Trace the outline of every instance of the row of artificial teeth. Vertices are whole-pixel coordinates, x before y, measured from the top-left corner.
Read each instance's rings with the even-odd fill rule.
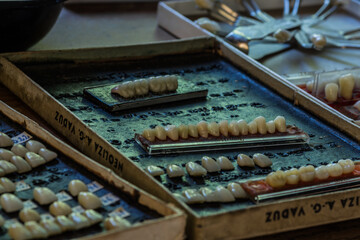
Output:
[[[314,166],[310,165],[300,167],[299,169],[293,168],[289,170],[285,171],[278,170],[278,171],[270,173],[266,178],[266,182],[272,187],[276,188],[280,188],[286,185],[295,185],[301,182],[310,182],[316,179],[321,180],[325,180],[331,177],[338,177],[344,174],[348,174],[353,172],[355,168],[355,165],[353,161],[349,159],[343,160],[343,159],[338,161],[338,163],[332,163],[325,165],[320,166],[315,168]]]
[[[171,75],[167,75],[165,76],[152,77],[145,79],[139,79],[134,81],[130,81],[124,82],[115,87],[111,89],[111,93],[117,94],[124,98],[133,98],[139,96],[144,96],[149,94],[149,92],[158,94],[166,92],[172,92],[177,90],[178,86],[178,80],[177,76]]]
[[[218,137],[221,135],[226,137],[231,136],[242,136],[250,134],[271,134],[277,131],[282,133],[287,131],[286,121],[283,116],[278,116],[273,120],[266,122],[266,120],[263,116],[259,116],[249,123],[244,120],[235,121],[231,121],[229,124],[227,120],[224,120],[218,123],[214,122],[208,123],[204,121],[200,121],[197,125],[182,125],[178,126],[172,125],[167,125],[165,128],[159,125],[152,129],[145,129],[142,134],[143,137],[152,142],[156,139],[163,141],[168,138],[174,141],[181,139],[187,139],[190,137],[197,138],[201,137],[203,138],[207,138],[210,136]]]

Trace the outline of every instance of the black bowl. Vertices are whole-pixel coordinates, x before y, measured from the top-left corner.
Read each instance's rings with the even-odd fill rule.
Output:
[[[6,0],[4,1],[0,0],[0,52],[20,51],[25,50],[33,45],[43,38],[50,30],[56,21],[62,9],[64,0]]]

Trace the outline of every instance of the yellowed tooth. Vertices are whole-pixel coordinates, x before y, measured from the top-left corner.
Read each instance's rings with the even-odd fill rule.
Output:
[[[92,225],[99,223],[103,220],[103,216],[99,213],[92,209],[89,209],[87,210],[82,214],[90,221],[91,226]]]
[[[347,100],[351,100],[352,99],[353,91],[355,85],[355,81],[354,76],[350,73],[345,75],[344,75],[339,78],[340,92],[340,96]]]
[[[205,202],[219,202],[220,199],[219,198],[217,192],[211,190],[211,189],[207,187],[203,187],[199,189],[199,191],[205,199]]]
[[[266,120],[263,116],[260,116],[254,119],[254,120],[257,124],[257,129],[258,133],[262,134],[266,134],[267,133]]]
[[[237,164],[241,167],[255,167],[255,164],[253,159],[248,156],[244,154],[239,154],[237,157]]]
[[[72,212],[72,208],[66,203],[61,201],[56,201],[52,203],[49,208],[49,211],[53,216],[68,215]]]
[[[90,221],[84,216],[80,213],[78,212],[74,212],[70,214],[68,218],[73,222],[76,230],[88,227],[90,226]]]
[[[324,180],[328,178],[329,176],[329,174],[327,166],[320,166],[316,168],[315,169],[315,177],[320,180]]]
[[[3,178],[0,178],[0,183],[3,188],[4,188],[5,192],[15,192],[16,188],[15,184],[9,179],[5,177],[1,177]]]
[[[189,129],[189,136],[196,138],[200,137],[199,136],[197,126],[193,125],[188,125]]]
[[[61,216],[56,216],[55,221],[59,227],[60,227],[62,232],[71,231],[76,229],[75,223],[70,219],[67,216],[63,215],[59,215]]]
[[[300,180],[300,174],[298,169],[294,168],[291,169],[284,172],[286,177],[286,183],[292,185],[298,184]]]
[[[147,167],[146,167],[145,171],[146,171],[151,175],[154,177],[160,176],[164,174],[164,170],[157,166],[151,165]]]
[[[0,159],[3,160],[10,161],[10,159],[14,156],[16,155],[11,151],[1,148],[0,149]]]
[[[78,196],[78,201],[81,206],[86,209],[96,209],[101,207],[102,205],[100,198],[94,194],[90,192],[80,192]]]
[[[36,201],[41,205],[46,205],[52,203],[58,199],[54,192],[48,188],[46,187],[37,187],[33,189],[33,194],[35,201]]]
[[[16,166],[18,174],[19,173],[23,173],[28,172],[32,170],[32,168],[22,157],[18,156],[13,156],[10,161],[10,162]]]
[[[205,156],[203,157],[202,158],[202,165],[207,171],[208,172],[212,173],[213,172],[219,172],[221,169],[219,165],[214,159],[210,157]]]
[[[113,216],[115,217],[110,217],[105,219],[104,222],[104,226],[106,230],[110,230],[115,229],[120,230],[120,231],[128,228],[131,227],[131,223],[125,219],[118,216]]]
[[[115,87],[111,89],[111,93],[117,94],[124,98],[128,98],[129,96],[126,88],[123,84],[119,84],[121,85],[115,86]]]
[[[160,93],[161,91],[162,86],[161,85],[161,79],[156,77],[150,77],[149,80],[149,88],[151,92],[156,93]]]
[[[14,154],[23,158],[24,158],[26,153],[30,151],[27,148],[20,144],[14,144],[12,148],[11,149],[11,150]]]
[[[253,160],[256,165],[262,168],[270,167],[272,165],[272,161],[265,155],[263,154],[257,153],[253,155]]]
[[[163,127],[159,125],[158,124],[155,128],[155,134],[156,138],[162,141],[166,140],[167,136],[167,134],[164,128],[165,127]]]
[[[166,133],[168,138],[169,138],[174,141],[180,140],[179,139],[179,130],[177,126],[173,125],[167,125],[165,128]]]
[[[6,134],[2,132],[0,132],[0,147],[9,147],[13,145],[13,142],[10,137]]]
[[[231,170],[234,170],[235,168],[231,162],[228,158],[224,156],[221,156],[217,158],[217,162],[221,169],[222,170],[227,171]]]
[[[182,195],[186,198],[186,202],[189,204],[193,204],[204,203],[205,201],[205,200],[204,196],[200,194],[197,190],[193,189],[188,189],[184,191],[183,191]]]
[[[242,119],[237,121],[239,127],[240,135],[248,135],[249,131],[249,128],[247,122],[244,120]]]
[[[39,214],[36,210],[28,208],[23,208],[19,213],[19,217],[22,222],[35,221],[39,221],[41,218]]]
[[[12,173],[17,171],[17,169],[15,165],[10,162],[9,162],[5,160],[0,160],[0,167],[3,171],[5,175]]]
[[[55,220],[53,219],[45,219],[47,220],[42,220],[40,221],[40,225],[45,229],[46,229],[50,237],[51,236],[57,235],[62,233],[62,231],[59,225],[55,223]]]
[[[178,78],[176,76],[170,75],[171,76],[166,76],[166,83],[167,91],[175,91],[178,87]]]
[[[140,96],[147,95],[149,90],[149,86],[148,81],[147,79],[139,79],[134,81],[135,95]]]
[[[248,198],[248,196],[247,194],[241,186],[240,184],[236,183],[229,183],[227,187],[227,189],[231,192],[234,197],[240,199],[244,199]]]
[[[278,171],[270,173],[266,178],[266,182],[272,187],[276,188],[280,188],[286,185],[287,180],[286,176],[284,172],[280,170],[278,170]]]
[[[340,164],[336,163],[331,163],[327,165],[326,166],[330,176],[333,177],[337,177],[342,175],[343,173],[343,169]]]
[[[276,129],[279,132],[286,132],[287,129],[286,125],[286,121],[284,117],[282,116],[277,116],[274,121]]]
[[[222,135],[226,137],[228,136],[229,132],[228,125],[228,121],[226,120],[222,120],[221,122],[220,120],[219,126],[219,130],[221,134]]]
[[[257,134],[258,130],[257,123],[256,121],[251,121],[253,122],[248,123],[248,127],[250,135],[251,134]]]
[[[326,38],[325,36],[321,34],[313,33],[310,37],[310,39],[313,44],[314,48],[318,50],[322,50],[325,46],[327,42]]]
[[[11,238],[12,239],[17,240],[21,240],[32,239],[32,235],[30,231],[22,224],[18,222],[14,222],[16,223],[11,224],[9,228],[8,229],[8,234]]]
[[[72,180],[71,180],[68,185],[68,190],[72,196],[79,196],[77,195],[81,192],[86,192],[88,191],[88,187],[87,186],[83,181],[76,179]]]
[[[46,148],[45,145],[38,141],[34,140],[28,140],[30,141],[26,142],[26,148],[31,152],[38,153],[38,151],[42,148]]]
[[[49,162],[53,160],[58,157],[57,153],[56,153],[45,148],[41,148],[38,153],[40,156],[44,158],[46,162]]]
[[[177,177],[181,177],[185,175],[185,173],[183,169],[179,166],[174,164],[169,164],[171,165],[168,165],[166,169],[168,177],[171,178]]]
[[[344,160],[342,159],[338,161],[338,164],[342,167],[343,171],[343,174],[348,174],[353,172],[355,168],[355,166],[354,162],[350,159],[346,159]]]
[[[292,36],[292,35],[288,30],[282,29],[278,29],[278,30],[274,32],[273,37],[275,37],[277,41],[278,42],[280,43],[284,43],[290,40]]]
[[[308,166],[303,166],[299,168],[300,180],[303,182],[309,182],[314,180],[315,176],[315,170],[314,166],[310,165],[306,165]]]
[[[15,212],[21,210],[23,207],[24,206],[22,201],[16,196],[13,194],[7,193],[5,193],[1,195],[0,199],[0,203],[3,210],[8,213]]]
[[[180,125],[179,128],[179,135],[181,139],[188,139],[189,133],[189,127],[186,125]]]
[[[240,129],[238,123],[235,121],[231,121],[228,126],[228,128],[230,135],[235,136],[239,136],[240,132]]]
[[[41,225],[34,221],[29,221],[25,223],[25,227],[30,231],[33,239],[41,239],[46,238],[48,237],[48,233],[47,233],[46,229],[44,229]]]
[[[29,165],[33,168],[34,168],[46,163],[46,160],[44,158],[37,154],[33,152],[27,152],[25,156],[25,159]]]
[[[272,121],[267,122],[266,124],[267,132],[271,134],[274,133],[275,133],[276,129],[275,124],[275,122],[271,120]]]
[[[136,96],[135,87],[134,82],[130,81],[123,83],[123,86],[127,94],[127,98],[132,98]]]
[[[189,175],[195,177],[205,176],[207,174],[207,170],[200,165],[194,162],[188,162],[186,165],[186,169]]]
[[[217,197],[219,200],[219,202],[231,202],[235,201],[235,198],[231,192],[227,189],[222,186],[217,186],[215,191],[218,197]]]
[[[314,81],[308,81],[306,84],[306,89],[310,92],[312,92],[313,91]]]
[[[155,141],[155,130],[153,129],[145,129],[142,134],[142,136],[146,139],[151,142]]]
[[[208,124],[208,130],[209,134],[216,137],[220,136],[219,124],[215,122],[212,122]]]
[[[162,93],[167,92],[167,88],[166,77],[162,76],[160,76],[156,77],[160,79],[160,93]]]
[[[200,121],[197,125],[197,129],[200,136],[200,137],[207,138],[208,138],[208,124],[204,121]]]
[[[338,90],[339,88],[337,84],[335,83],[327,83],[325,87],[325,96],[326,100],[330,103],[336,102],[338,97]]]

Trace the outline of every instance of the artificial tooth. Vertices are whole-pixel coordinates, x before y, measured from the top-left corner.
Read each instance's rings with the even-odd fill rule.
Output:
[[[88,191],[88,187],[87,186],[83,181],[76,179],[72,180],[71,180],[68,185],[68,190],[72,196],[79,196],[77,195],[81,192],[86,192]]]
[[[322,50],[325,46],[327,42],[326,37],[324,35],[315,33],[311,35],[310,39],[313,44],[314,48],[317,50]]]
[[[231,121],[228,126],[228,130],[231,136],[239,136],[240,132],[240,128],[237,122],[235,121]]]
[[[299,170],[295,168],[293,168],[284,172],[286,177],[286,183],[292,185],[298,184],[300,180],[300,177]]]
[[[208,172],[212,173],[213,172],[219,172],[221,169],[219,165],[214,159],[210,157],[205,156],[203,157],[202,158],[202,165],[207,171]]]
[[[0,147],[9,147],[13,145],[13,142],[10,137],[6,134],[2,132],[0,132]]]
[[[299,168],[300,180],[303,182],[309,182],[314,180],[315,176],[315,170],[314,166],[310,165],[306,165],[308,166],[303,166]]]
[[[5,175],[12,173],[17,171],[17,169],[15,165],[10,162],[9,162],[5,160],[0,160],[0,167],[4,172]]]
[[[343,171],[343,174],[348,174],[353,172],[355,168],[355,165],[353,161],[349,159],[345,159],[345,160],[342,159],[338,161],[338,164],[342,167]]]
[[[211,20],[210,19],[206,17],[203,17],[198,19],[194,22],[197,24],[202,28],[208,30],[210,32],[215,34],[216,33],[221,29],[220,25],[215,21]]]
[[[330,103],[336,102],[337,101],[338,93],[339,86],[335,83],[327,83],[325,87],[325,96],[326,100]]]
[[[287,180],[286,176],[284,172],[280,170],[278,170],[278,171],[270,173],[266,178],[266,182],[272,187],[276,188],[280,188],[286,185]]]
[[[177,126],[173,125],[167,125],[165,128],[166,134],[167,132],[167,138],[168,136],[171,140],[175,141],[179,140],[179,131]]]
[[[272,164],[272,160],[271,162],[270,158],[263,154],[257,153],[253,155],[253,160],[256,165],[262,168],[270,167]]]
[[[64,215],[60,215],[62,216],[56,216],[55,221],[56,223],[60,228],[62,232],[71,231],[77,229],[75,224],[73,220]]]
[[[306,89],[310,92],[312,92],[313,91],[314,81],[308,81],[306,84]]]
[[[203,187],[199,189],[199,191],[204,198],[205,200],[205,202],[219,202],[220,199],[219,198],[217,192],[211,190],[211,189],[207,187]]]
[[[267,132],[271,134],[274,133],[275,133],[276,130],[275,123],[274,121],[270,121],[266,123]]]
[[[46,238],[48,237],[48,233],[47,233],[46,229],[44,229],[41,225],[34,221],[29,221],[25,223],[25,227],[30,231],[33,239],[41,239]]]
[[[0,227],[2,227],[4,225],[5,221],[5,220],[1,214],[0,217]]]
[[[185,173],[183,169],[179,166],[174,164],[169,164],[171,165],[168,165],[166,169],[168,177],[171,178],[177,177],[181,177],[185,175]]]
[[[46,148],[44,144],[40,143],[39,141],[33,140],[28,140],[30,141],[26,142],[26,148],[31,152],[38,153],[38,151],[42,148]]]
[[[137,96],[140,96],[147,95],[149,91],[149,84],[147,79],[138,79],[140,80],[135,80],[134,82],[135,92]]]
[[[354,76],[350,73],[345,75],[344,75],[339,78],[340,92],[340,96],[347,100],[351,100],[352,99],[353,91],[355,85],[355,81]]]
[[[201,136],[199,137],[208,138],[208,124],[204,121],[200,121],[197,125],[198,134]]]
[[[360,100],[356,102],[353,106],[355,108],[360,111]]]
[[[186,199],[186,201],[188,204],[192,204],[203,203],[205,202],[205,200],[204,196],[200,194],[197,190],[193,189],[188,189],[184,191],[183,190],[183,195]]]
[[[235,198],[244,199],[248,198],[248,195],[247,194],[241,186],[240,184],[236,183],[229,183],[227,187],[227,188],[232,194]]]
[[[180,125],[178,129],[179,129],[179,135],[181,139],[188,139],[189,133],[189,127],[186,125]]]
[[[315,169],[315,177],[320,180],[324,180],[328,178],[329,176],[329,172],[327,166],[320,166],[316,168]]]
[[[53,216],[68,215],[72,212],[72,208],[66,203],[61,201],[56,201],[52,203],[49,208],[49,211]]]
[[[25,154],[30,151],[27,148],[20,144],[14,144],[11,149],[12,152],[16,155],[21,157],[25,157]]]
[[[121,84],[117,86],[115,86],[115,87],[111,89],[111,93],[117,94],[124,98],[129,98],[129,95],[126,87],[122,84]]]
[[[127,81],[129,82],[124,82],[122,85],[124,89],[125,92],[126,90],[126,96],[122,96],[122,97],[127,98],[131,98],[135,97],[135,86],[133,82],[131,81]]]
[[[96,209],[101,207],[102,205],[100,198],[94,194],[90,192],[80,192],[78,196],[78,201],[81,206],[86,209]]]
[[[28,172],[32,170],[32,168],[22,157],[18,156],[13,156],[10,161],[10,162],[16,166],[18,174],[19,173],[23,173]]]
[[[55,223],[55,220],[53,219],[45,219],[47,220],[42,220],[40,221],[40,225],[45,229],[46,229],[50,237],[51,236],[57,235],[62,233],[62,231],[59,225]]]
[[[165,127],[163,127],[159,125],[155,127],[155,134],[156,138],[157,138],[162,141],[166,140],[167,134],[164,128]]]
[[[284,117],[282,116],[277,116],[274,121],[276,129],[279,132],[286,132],[287,129],[286,125],[286,121]]]
[[[159,93],[161,90],[161,79],[160,79],[156,77],[153,77],[149,78],[149,88],[151,92],[155,93]]]
[[[44,158],[37,154],[33,152],[28,152],[27,154],[26,152],[25,159],[32,168],[34,168],[46,163],[46,160]]]
[[[46,187],[37,187],[33,189],[33,194],[35,201],[36,201],[41,205],[46,205],[52,203],[58,199],[54,192],[48,188]]]
[[[81,213],[77,212],[78,213],[74,212],[70,214],[68,218],[74,223],[74,226],[76,230],[88,227],[90,226],[90,221],[84,216]]]
[[[266,120],[263,116],[260,116],[254,119],[254,120],[257,124],[257,131],[261,134],[265,134],[267,133]]]
[[[130,227],[131,225],[131,223],[125,219],[118,216],[113,216],[115,217],[110,217],[105,219],[104,222],[104,226],[106,230],[116,229],[121,230],[123,230]]]
[[[49,162],[53,160],[58,157],[57,153],[56,153],[45,148],[41,148],[38,153],[40,156],[44,158],[46,162]]]
[[[92,225],[96,224],[102,221],[103,220],[103,216],[99,213],[92,209],[90,209],[86,210],[83,214],[90,222],[91,226]]]
[[[39,214],[36,210],[28,208],[23,208],[19,213],[19,217],[21,221],[25,223],[25,222],[32,221],[39,221],[41,218]]]
[[[247,135],[249,132],[249,128],[247,122],[245,120],[241,119],[242,120],[237,121],[239,128],[240,134],[243,135]]]
[[[235,198],[231,192],[227,189],[221,186],[217,186],[215,191],[219,200],[219,202],[231,202],[235,201]]]
[[[155,141],[155,130],[153,129],[145,129],[142,134],[142,136],[146,139],[151,142]]]
[[[160,176],[164,174],[164,170],[157,166],[151,165],[147,167],[145,168],[147,169],[145,169],[148,173],[154,177],[156,177]]]
[[[257,134],[258,130],[257,122],[255,121],[251,121],[253,122],[248,123],[248,130],[250,134]]]
[[[244,154],[239,154],[237,157],[237,164],[241,167],[255,167],[255,164],[253,159],[248,156]]]
[[[1,177],[3,178],[0,178],[0,183],[4,189],[6,193],[7,192],[15,192],[16,188],[15,184],[9,179],[5,177]]]
[[[235,170],[233,169],[235,168],[231,162],[228,158],[224,156],[221,156],[217,158],[217,162],[221,169],[222,170],[227,171],[231,170]]]
[[[12,156],[16,155],[13,152],[6,149],[1,148],[0,151],[0,159],[2,160],[11,161],[9,160],[13,157]]]
[[[2,207],[3,210],[8,213],[15,212],[21,210],[23,207],[24,206],[22,201],[16,196],[13,194],[7,193],[5,193],[1,195],[0,199],[0,203]]]
[[[330,176],[333,177],[337,177],[342,175],[343,171],[343,169],[340,164],[336,163],[331,163],[327,165],[326,166]]]
[[[189,129],[189,136],[196,138],[198,138],[199,135],[198,132],[197,126],[193,125],[188,125]]]
[[[159,84],[160,82],[160,93],[163,93],[167,91],[167,86],[165,77],[161,76],[156,77],[160,79]]]
[[[30,231],[22,224],[18,222],[12,224],[11,225],[8,229],[8,235],[12,238],[10,239],[19,240],[23,240],[32,239],[33,237]]]
[[[210,10],[214,7],[214,1],[212,0],[195,0],[196,5],[200,7],[201,8],[205,9]]]
[[[134,83],[135,95],[139,96],[143,95],[142,92],[142,88],[140,87],[142,79],[137,79],[139,80],[135,80]]]
[[[282,43],[284,43],[288,41],[289,39],[290,41],[291,36],[292,36],[290,32],[284,29],[279,29],[272,35],[276,38],[277,42]]]
[[[219,130],[221,134],[222,135],[226,137],[228,136],[229,132],[228,125],[228,121],[226,120],[222,120],[221,122],[220,120],[219,126]]]
[[[205,176],[207,174],[207,170],[200,165],[194,162],[188,162],[186,165],[186,169],[189,175],[195,177]]]
[[[212,122],[208,124],[208,130],[209,134],[216,137],[220,136],[220,133],[219,124],[215,122]]]
[[[166,83],[167,91],[175,91],[178,87],[178,80],[176,76],[167,76],[166,79]]]

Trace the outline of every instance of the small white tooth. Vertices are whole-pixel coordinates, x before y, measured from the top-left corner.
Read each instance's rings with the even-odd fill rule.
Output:
[[[11,150],[14,154],[23,158],[24,158],[26,153],[30,151],[27,148],[20,144],[14,144],[14,145],[11,149]]]
[[[76,230],[88,227],[90,226],[90,221],[84,216],[80,213],[78,212],[74,212],[70,214],[68,218],[73,222]]]
[[[205,201],[205,200],[204,196],[200,194],[197,190],[193,189],[188,189],[184,191],[183,191],[182,195],[186,198],[186,202],[189,204],[193,204],[204,203]]]
[[[284,117],[282,116],[277,116],[274,121],[276,129],[279,132],[286,132],[287,129],[286,125],[286,121]]]
[[[317,34],[315,33],[311,35],[310,39],[313,44],[314,48],[318,50],[322,50],[325,46],[327,42],[326,37],[324,35],[320,34]]]
[[[33,240],[34,239],[41,239],[46,238],[48,237],[48,233],[47,233],[46,229],[44,229],[41,225],[34,221],[29,221],[25,223],[25,227],[31,232]]]
[[[338,164],[342,167],[343,171],[343,174],[348,174],[353,172],[355,168],[355,166],[354,162],[350,159],[346,159],[344,160],[342,159],[338,161]]]
[[[306,165],[308,166],[303,166],[299,168],[300,180],[303,182],[309,182],[314,180],[315,176],[315,170],[314,166],[310,165]]]
[[[286,177],[286,183],[292,185],[298,184],[300,180],[300,174],[298,169],[294,168],[291,169],[284,172]]]
[[[154,177],[160,176],[164,174],[164,170],[157,166],[151,165],[147,167],[145,168],[147,169],[145,169],[148,173]]]
[[[88,187],[87,186],[83,181],[76,179],[72,180],[71,180],[68,185],[68,190],[72,196],[79,196],[77,195],[81,192],[86,192],[88,191]]]
[[[228,190],[232,193],[235,198],[242,199],[247,199],[248,197],[247,193],[244,190],[241,186],[240,184],[236,183],[229,183],[227,187]]]
[[[46,205],[51,203],[57,200],[58,199],[54,192],[48,188],[46,187],[35,187],[33,191],[34,200],[38,202],[41,205]]]
[[[78,196],[78,201],[81,206],[86,209],[96,209],[101,207],[102,205],[100,198],[94,194],[90,192],[80,192]]]
[[[49,208],[49,211],[53,216],[68,215],[72,212],[72,208],[66,203],[61,201],[56,201],[52,203]]]
[[[235,168],[231,162],[228,158],[224,156],[221,156],[217,158],[217,162],[219,165],[221,169],[222,170],[227,171],[234,170]]]
[[[165,130],[164,127],[163,127],[159,125],[155,127],[155,134],[156,138],[163,141],[166,140],[167,135]]]
[[[265,134],[267,133],[266,120],[263,116],[260,116],[254,119],[254,120],[257,124],[257,131],[261,134]]]
[[[16,223],[11,224],[9,228],[8,229],[8,234],[11,238],[12,239],[17,240],[21,240],[32,239],[32,235],[30,231],[22,224],[18,222],[14,222]]]
[[[173,125],[167,125],[165,128],[166,133],[168,138],[169,138],[174,141],[180,140],[179,139],[179,130],[177,126]]]
[[[228,126],[228,128],[230,135],[235,136],[239,136],[240,132],[240,129],[238,123],[235,121],[231,121]]]
[[[266,178],[266,182],[272,187],[276,188],[280,188],[286,185],[287,180],[286,176],[284,172],[280,170],[278,170],[278,171],[270,173]]]
[[[8,213],[15,212],[21,210],[23,207],[24,206],[22,201],[16,196],[13,194],[7,193],[5,193],[1,195],[0,199],[0,203],[3,210]]]
[[[6,134],[2,132],[0,132],[0,147],[9,147],[13,145],[13,142],[10,137]]]
[[[131,227],[131,223],[125,219],[121,217],[117,216],[113,216],[115,217],[110,217],[105,219],[104,222],[104,226],[106,230],[109,230],[116,229],[119,231],[123,230],[127,228]]]
[[[255,167],[255,164],[253,159],[248,156],[244,154],[239,154],[237,157],[237,164],[241,167]]]
[[[42,148],[46,148],[44,144],[40,143],[39,141],[33,140],[28,140],[30,141],[26,142],[26,148],[31,152],[38,153],[38,151]]]
[[[99,213],[92,209],[89,209],[87,210],[82,214],[90,221],[91,226],[92,225],[99,223],[103,220],[103,216]]]
[[[345,75],[344,75],[339,78],[340,92],[340,96],[347,100],[351,100],[352,99],[353,91],[355,85],[355,81],[354,76],[350,73]]]
[[[209,134],[216,137],[220,136],[219,124],[215,122],[212,122],[208,124],[208,130]]]
[[[166,83],[167,91],[175,91],[178,87],[178,80],[176,76],[167,76],[166,79]]]
[[[6,193],[7,192],[14,192],[16,189],[16,187],[14,183],[9,179],[5,177],[1,177],[3,178],[0,178],[0,183],[4,189]]]
[[[235,201],[235,198],[231,192],[227,189],[221,186],[217,186],[215,192],[217,193],[219,201],[222,202],[231,202]]]
[[[183,169],[179,166],[174,164],[169,164],[171,165],[168,165],[166,169],[168,177],[171,178],[177,177],[181,177],[185,175],[185,173]]]
[[[38,154],[44,158],[46,162],[49,162],[57,158],[58,154],[45,148],[42,148],[40,149]]]
[[[188,125],[189,129],[189,136],[196,138],[200,137],[199,136],[197,126],[193,125]]]
[[[50,237],[51,236],[57,235],[62,233],[62,231],[59,225],[55,223],[55,220],[53,219],[45,219],[47,220],[42,220],[40,221],[40,225],[45,229],[46,229]]]
[[[248,135],[249,131],[249,128],[247,122],[244,120],[242,119],[237,121],[239,128],[240,134],[243,135]]]
[[[308,81],[306,84],[306,89],[310,92],[312,92],[313,91],[314,81]]]
[[[265,155],[263,154],[257,153],[253,155],[253,160],[256,165],[262,168],[270,167],[272,165],[272,161]]]
[[[10,162],[9,162],[5,160],[0,160],[0,167],[3,171],[5,175],[12,173],[17,171],[17,169],[15,165]]]
[[[271,120],[272,121],[267,122],[266,124],[267,132],[271,134],[274,133],[275,133],[276,129],[275,124],[275,122]]]
[[[330,103],[336,102],[338,97],[338,90],[339,88],[337,84],[335,83],[327,83],[325,87],[325,96],[326,100]]]
[[[248,127],[250,135],[251,134],[257,134],[258,130],[257,123],[256,121],[251,121],[253,122],[248,123]]]
[[[226,137],[228,136],[229,132],[228,125],[228,121],[226,120],[222,120],[222,122],[221,120],[219,124],[219,128],[221,135],[222,135]]]
[[[195,177],[205,176],[207,174],[207,170],[200,165],[196,163],[192,162],[188,162],[186,165],[186,169],[189,175]]]
[[[149,80],[149,88],[151,92],[156,93],[160,93],[161,91],[162,86],[161,85],[161,79],[160,79],[156,77],[150,77]]]
[[[360,100],[356,102],[353,106],[355,108],[360,111]]]
[[[205,199],[205,202],[219,202],[220,200],[218,196],[217,192],[211,190],[211,189],[207,187],[203,187],[199,189],[199,191]]]
[[[29,165],[33,168],[34,168],[46,163],[46,160],[44,158],[37,154],[33,152],[28,152],[27,154],[26,152],[25,159]]]
[[[39,214],[36,210],[28,208],[23,208],[19,213],[19,217],[22,222],[35,221],[39,221],[41,218]]]
[[[210,10],[214,7],[214,1],[212,0],[195,0],[195,2],[197,5],[198,6],[201,8],[205,9]]]
[[[208,124],[204,121],[200,121],[197,125],[198,134],[201,136],[199,137],[208,138]]]
[[[202,158],[202,165],[207,171],[208,172],[212,173],[213,172],[219,172],[221,169],[219,165],[214,159],[210,157],[205,156],[203,157]]]
[[[3,160],[10,161],[10,159],[14,156],[16,155],[11,151],[1,148],[0,149],[0,159]]]
[[[32,168],[22,157],[18,156],[13,156],[10,161],[10,162],[16,166],[18,174],[19,173],[23,173],[28,172],[32,170]]]
[[[329,176],[329,174],[327,166],[320,166],[316,168],[315,169],[315,177],[320,180],[324,180],[328,178]]]
[[[75,223],[70,219],[66,216],[64,215],[60,215],[62,216],[56,216],[55,221],[60,228],[62,232],[71,231],[76,229]]]
[[[331,163],[327,165],[326,166],[330,176],[333,177],[337,177],[342,175],[343,174],[343,170],[340,164],[335,163]]]
[[[189,133],[189,127],[186,125],[180,125],[178,129],[179,129],[179,135],[181,139],[188,139]]]
[[[146,139],[151,142],[155,141],[155,130],[153,129],[145,129],[142,134],[142,136]]]

